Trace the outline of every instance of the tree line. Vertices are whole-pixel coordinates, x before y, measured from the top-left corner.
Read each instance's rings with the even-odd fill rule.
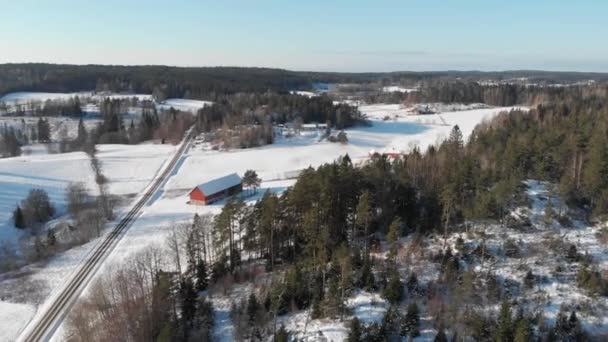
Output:
[[[567,86],[561,87],[517,84],[513,83],[504,83],[493,85],[484,85],[474,81],[465,81],[444,80],[440,81],[427,81],[422,83],[417,91],[405,93],[397,92],[388,93],[378,92],[363,96],[367,103],[409,103],[432,102],[457,103],[484,103],[489,105],[498,106],[530,105],[535,106],[542,103],[552,103],[564,100],[589,96],[595,94],[599,96],[606,96],[608,89],[604,85],[590,86]]]

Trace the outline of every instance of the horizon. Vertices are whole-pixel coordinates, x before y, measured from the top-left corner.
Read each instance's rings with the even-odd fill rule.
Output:
[[[276,68],[295,71],[360,73],[365,72],[502,71],[529,70],[608,73],[608,48],[594,38],[608,34],[608,24],[602,19],[608,5],[588,0],[570,4],[541,1],[532,4],[519,0],[504,4],[491,4],[478,0],[447,4],[436,0],[423,2],[415,1],[405,3],[387,0],[369,4],[363,1],[336,1],[328,4],[314,0],[303,4],[284,3],[270,0],[259,3],[240,1],[219,4],[184,0],[168,6],[157,0],[148,2],[143,6],[132,0],[110,0],[103,3],[83,3],[73,0],[59,0],[50,4],[28,0],[17,3],[4,3],[6,17],[0,24],[6,48],[0,59],[0,63],[40,63],[86,65],[98,65],[204,67],[226,66]]]
[[[420,74],[427,73],[479,73],[483,74],[498,73],[563,73],[586,74],[608,75],[608,71],[589,71],[569,70],[557,69],[559,70],[541,69],[515,69],[493,70],[463,69],[448,69],[426,70],[400,70],[378,71],[360,71],[310,70],[301,70],[264,66],[217,65],[180,65],[158,64],[105,64],[89,63],[85,64],[73,63],[33,62],[0,62],[0,66],[5,65],[41,65],[64,66],[72,66],[85,67],[90,66],[113,67],[123,67],[127,68],[134,67],[154,67],[203,69],[208,68],[225,68],[258,69],[279,70],[298,73],[325,73],[348,74],[387,74],[410,73]]]

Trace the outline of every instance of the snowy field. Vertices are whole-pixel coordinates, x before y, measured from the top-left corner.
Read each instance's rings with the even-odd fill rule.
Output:
[[[384,92],[389,92],[387,93],[394,92],[399,92],[404,93],[415,92],[419,90],[416,88],[406,88],[399,86],[386,86],[382,88],[383,93]]]
[[[13,227],[11,217],[12,210],[19,201],[26,197],[31,188],[41,188],[47,191],[51,200],[56,208],[59,216],[66,213],[65,189],[70,182],[83,182],[92,194],[98,193],[88,156],[81,152],[62,154],[35,154],[13,158],[0,159],[0,245],[19,249],[18,239],[27,232]],[[0,330],[16,333],[0,335],[0,341],[12,341],[34,313],[36,308],[53,289],[60,285],[65,278],[79,263],[96,241],[67,251],[52,258],[45,264],[35,264],[27,266],[17,272],[17,277],[0,277],[0,293],[5,294],[7,289],[30,285],[31,298],[18,298],[23,300],[16,303],[13,298],[6,302],[4,294],[0,300]],[[153,144],[144,144],[135,146],[123,145],[98,145],[98,157],[102,164],[103,172],[109,179],[109,189],[112,194],[130,196],[137,194],[153,180],[165,162],[175,151],[176,146]]]
[[[88,97],[93,96],[91,92],[63,93],[55,93],[33,92],[16,92],[14,93],[10,93],[0,97],[0,102],[3,102],[8,105],[20,105],[27,104],[33,102],[44,102],[48,100],[61,100],[66,101],[76,96],[81,97]]]
[[[187,111],[195,113],[200,109],[204,107],[212,104],[212,102],[208,101],[193,100],[185,99],[167,99],[157,104],[157,109],[162,110],[168,110],[171,108],[182,111]]]
[[[50,127],[51,137],[50,137],[52,141],[60,141],[63,135],[71,139],[76,138],[78,130],[79,118],[59,117],[46,117]],[[39,118],[27,116],[23,117],[7,116],[0,116],[0,125],[6,125],[15,129],[21,130],[24,134],[29,135],[32,127],[36,127]],[[84,118],[83,121],[85,127],[89,132],[99,124],[102,120],[95,118]],[[24,146],[22,149],[22,154],[27,154],[28,146]]]
[[[39,188],[46,190],[59,213],[65,212],[65,190],[70,182],[83,182],[91,193],[95,194],[97,190],[93,173],[90,166],[89,156],[82,152],[71,153],[46,155],[42,153],[35,153],[28,156],[0,159],[0,242],[14,242],[15,232],[23,232],[12,227],[11,216],[12,211],[17,203],[27,196],[30,189]],[[152,181],[167,157],[171,155],[176,147],[169,145],[151,144],[133,145],[98,145],[98,151],[97,156],[101,161],[104,174],[109,178],[109,190],[112,194],[121,195],[133,195],[138,193]],[[34,145],[38,150],[40,145]]]
[[[224,152],[204,150],[194,144],[180,160],[171,176],[151,201],[103,266],[101,270],[109,270],[129,256],[145,247],[155,244],[163,245],[170,226],[182,221],[190,220],[194,214],[217,213],[221,210],[222,202],[203,207],[187,205],[188,193],[195,185],[232,172],[241,174],[248,169],[255,169],[264,181],[256,197],[247,198],[249,202],[254,201],[266,191],[281,192],[294,183],[293,177],[298,171],[309,166],[315,167],[331,161],[347,153],[356,161],[364,159],[371,150],[382,151],[407,151],[417,144],[423,149],[446,137],[454,124],[458,124],[466,138],[478,123],[510,108],[496,108],[454,112],[441,114],[449,126],[443,126],[436,115],[411,116],[405,114],[403,109],[392,105],[376,105],[359,107],[368,116],[372,125],[368,127],[357,127],[347,130],[349,142],[345,145],[319,140],[315,134],[292,138],[278,138],[276,144],[257,148]],[[80,152],[60,155],[34,155],[0,160],[0,189],[5,189],[4,184],[10,185],[6,194],[0,194],[3,215],[0,219],[2,228],[15,229],[10,227],[10,212],[17,201],[24,197],[31,187],[41,187],[49,191],[52,199],[61,209],[65,204],[63,199],[65,186],[72,180],[81,180],[94,190],[93,177],[86,156]],[[136,146],[108,145],[99,147],[99,156],[106,174],[110,179],[110,191],[114,194],[124,195],[137,193],[151,181],[175,147],[158,145],[140,145]],[[95,242],[87,244],[54,257],[47,265],[32,266],[28,269],[30,281],[42,282],[47,289],[38,300],[44,300],[51,288],[57,288]],[[15,319],[1,322],[11,326],[12,331],[19,331],[31,317],[36,303],[27,303],[0,302],[0,311]],[[353,304],[353,308],[360,306],[361,312],[382,311],[382,308]],[[10,285],[14,287],[14,282],[0,281],[0,288]],[[386,121],[381,119],[390,114],[394,119]],[[15,316],[7,314],[15,309]],[[6,237],[15,240],[16,236]],[[13,334],[8,340],[15,339]]]
[[[90,115],[95,115],[99,113],[99,109],[97,104],[107,98],[111,99],[128,100],[135,98],[139,101],[154,101],[153,95],[147,94],[119,94],[102,92],[102,93],[87,92],[67,93],[18,92],[10,93],[0,97],[0,103],[6,104],[9,108],[9,114],[17,106],[27,106],[30,104],[42,104],[47,100],[54,100],[65,101],[78,96],[82,104],[82,111]],[[155,104],[158,111],[168,110],[171,108],[182,111],[186,111],[196,113],[199,109],[212,104],[210,101],[205,101],[174,98],[165,100]],[[139,114],[141,108],[131,108],[129,114]]]
[[[3,102],[8,105],[18,105],[27,104],[32,102],[36,102],[40,103],[49,100],[59,100],[66,101],[72,98],[77,97],[84,99],[90,99],[98,102],[107,98],[112,99],[131,99],[135,97],[140,101],[149,100],[153,100],[152,95],[146,94],[125,94],[103,93],[85,92],[63,93],[26,92],[16,92],[14,93],[10,93],[0,97],[0,102]]]

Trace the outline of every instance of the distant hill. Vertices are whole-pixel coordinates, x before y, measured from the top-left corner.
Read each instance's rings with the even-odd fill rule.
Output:
[[[273,91],[282,92],[297,89],[310,89],[313,82],[340,83],[376,83],[414,82],[433,80],[457,80],[470,81],[491,80],[502,81],[510,79],[538,83],[567,83],[591,80],[598,82],[608,81],[608,73],[533,71],[507,71],[501,72],[455,71],[365,73],[310,72],[263,68],[225,67],[190,67],[144,66],[76,65],[46,64],[0,64],[0,95],[18,91],[69,92],[89,90],[153,94],[162,98],[188,98],[206,100],[213,100],[217,95],[241,92],[258,92]]]

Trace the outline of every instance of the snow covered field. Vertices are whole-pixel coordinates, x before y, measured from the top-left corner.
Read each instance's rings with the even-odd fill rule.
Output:
[[[193,100],[185,99],[167,99],[156,105],[159,110],[168,110],[172,107],[177,110],[183,111],[187,111],[195,113],[200,109],[204,107],[212,104],[212,102],[208,101]]]
[[[81,100],[83,112],[91,115],[95,115],[99,113],[98,104],[107,98],[111,99],[128,100],[135,98],[139,101],[154,101],[153,95],[147,94],[125,94],[84,92],[70,93],[54,93],[32,92],[17,92],[10,93],[0,97],[0,102],[8,106],[9,113],[14,110],[15,106],[24,106],[28,107],[29,104],[42,104],[47,100],[55,100],[66,101],[77,96]],[[212,104],[210,101],[205,101],[186,99],[173,98],[156,103],[156,107],[159,111],[168,110],[171,108],[182,111],[186,111],[196,113],[199,109]],[[138,108],[131,108],[129,114],[138,114],[141,110]]]
[[[204,207],[187,205],[187,194],[195,185],[232,172],[241,174],[248,169],[255,169],[264,181],[257,196],[268,190],[280,193],[293,183],[294,172],[310,166],[314,167],[333,160],[347,153],[356,161],[365,159],[370,150],[383,151],[407,151],[417,144],[423,149],[447,136],[453,125],[458,124],[466,138],[478,123],[510,108],[496,108],[454,112],[441,114],[449,126],[443,126],[437,116],[424,115],[418,116],[406,115],[403,109],[392,105],[360,106],[361,111],[367,114],[372,124],[368,127],[357,127],[347,130],[349,142],[345,145],[318,140],[318,136],[314,134],[293,138],[278,138],[276,144],[257,148],[224,152],[203,150],[196,146],[191,147],[180,161],[172,175],[118,245],[101,270],[107,270],[120,263],[125,257],[153,244],[163,244],[169,227],[181,221],[190,220],[194,214],[216,213],[221,210],[222,202]],[[16,230],[10,226],[10,212],[17,201],[23,198],[32,187],[42,187],[48,191],[52,199],[60,208],[65,205],[63,201],[65,187],[70,181],[81,180],[94,190],[93,176],[86,156],[80,152],[58,155],[36,155],[0,160],[0,189],[7,192],[0,194],[2,213],[0,217],[0,229]],[[110,193],[123,195],[137,193],[151,181],[162,165],[175,148],[171,146],[145,144],[136,146],[108,145],[99,147],[99,156],[104,169],[104,174],[110,178]],[[45,299],[49,290],[58,286],[95,242],[76,248],[54,258],[46,265],[32,266],[27,270],[34,273],[29,280],[40,280],[47,289],[39,300]],[[6,324],[23,327],[33,312],[35,303],[27,302],[16,306],[11,302],[0,302],[0,312],[16,310],[22,313]],[[14,286],[14,281],[0,281],[0,289],[6,286]],[[392,115],[395,119],[383,121],[385,115]],[[17,239],[14,235],[3,237],[12,241]],[[256,197],[251,197],[248,201],[255,201]],[[12,332],[22,328],[11,328]]]
[[[404,93],[415,92],[419,90],[416,88],[406,88],[399,86],[386,86],[382,88],[383,93],[384,92],[399,92]]]
[[[88,156],[82,152],[71,153],[46,155],[38,154],[13,158],[0,159],[0,243],[15,243],[15,238],[19,236],[22,231],[12,227],[11,216],[12,211],[17,203],[27,196],[30,189],[39,188],[46,190],[59,213],[65,212],[65,190],[70,182],[83,182],[91,193],[96,193],[97,189]],[[112,194],[121,195],[130,195],[139,193],[155,176],[167,157],[174,151],[175,147],[170,145],[147,144],[133,146],[127,145],[98,145],[98,157],[101,161],[104,174],[109,178],[109,189]]]
[[[146,94],[125,94],[103,93],[96,93],[88,91],[90,92],[59,93],[31,92],[20,92],[10,93],[0,97],[0,102],[3,102],[8,105],[18,105],[27,104],[33,102],[44,102],[47,100],[60,100],[65,101],[75,97],[86,99],[91,99],[95,101],[101,101],[106,98],[115,99],[131,99],[134,97],[140,101],[149,100],[153,100],[152,95]]]
[[[75,138],[77,134],[79,119],[77,118],[61,117],[46,117],[50,127],[51,137],[52,142],[60,140],[62,134],[71,139]],[[25,135],[30,134],[31,127],[36,127],[39,118],[26,116],[25,117],[5,116],[0,116],[0,125],[6,125],[22,131]],[[90,131],[98,125],[101,121],[100,119],[92,118],[85,118],[83,122],[87,131]],[[26,154],[29,146],[24,146],[22,150]]]
[[[88,97],[93,96],[91,92],[63,93],[56,93],[34,92],[16,92],[14,93],[10,93],[0,97],[0,102],[3,102],[8,105],[20,105],[27,104],[31,102],[44,102],[47,100],[61,100],[65,101],[77,96],[80,97]]]

